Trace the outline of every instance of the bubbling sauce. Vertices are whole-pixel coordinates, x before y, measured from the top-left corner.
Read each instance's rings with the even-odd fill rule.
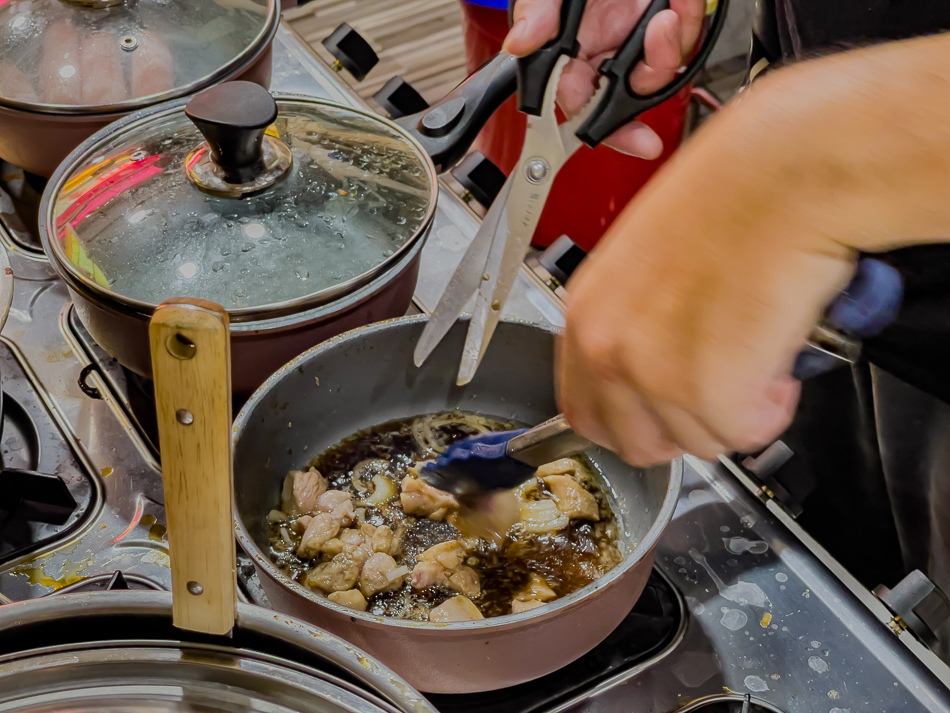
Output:
[[[540,468],[537,477],[514,492],[523,517],[495,541],[463,535],[454,524],[459,522],[458,506],[426,516],[413,508],[405,487],[420,465],[459,439],[485,432],[518,428],[516,423],[455,411],[393,421],[356,433],[313,459],[309,466],[319,472],[328,491],[348,493],[352,499],[352,516],[344,517],[338,534],[313,556],[301,556],[300,549],[311,514],[279,510],[288,508],[285,499],[269,517],[270,557],[288,576],[347,605],[366,610],[374,614],[426,622],[435,608],[464,594],[478,609],[465,619],[510,615],[514,607],[533,608],[571,594],[600,578],[622,560],[618,523],[599,484],[602,480],[594,465],[582,456]],[[353,557],[366,560],[372,528],[386,528],[393,533],[392,544],[384,549],[397,565],[387,574],[393,577],[392,588],[375,593],[372,584],[363,587],[369,563],[361,570],[358,582],[347,588],[371,594],[334,594],[349,583],[360,564],[352,565],[335,542],[341,538],[360,543],[356,532],[363,532],[367,545]],[[459,568],[443,568],[443,575],[469,569],[477,576],[477,584],[459,585],[451,575],[427,586],[423,574],[431,557],[424,554],[434,546],[458,541],[462,552]],[[525,513],[535,508],[553,518],[551,528]],[[332,570],[339,565],[340,581],[313,575],[314,569]],[[572,512],[570,502],[583,502],[587,507]],[[544,590],[531,589],[532,584],[543,583]],[[430,488],[434,494],[448,495]]]

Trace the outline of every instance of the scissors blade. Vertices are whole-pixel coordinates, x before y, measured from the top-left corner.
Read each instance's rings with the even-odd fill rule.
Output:
[[[483,280],[478,289],[475,308],[466,338],[457,383],[463,386],[471,381],[484,355],[521,267],[555,178],[567,158],[555,114],[554,96],[561,74],[570,58],[562,57],[552,72],[545,96],[545,110],[540,117],[529,116],[524,145],[520,159],[508,179],[509,190],[501,208],[503,217],[494,228],[486,269],[489,279]]]
[[[456,270],[453,274],[436,307],[427,322],[414,352],[414,362],[417,367],[421,366],[459,318],[469,301],[476,292],[485,273],[493,236],[503,215],[504,204],[512,186],[509,178],[496,198]]]

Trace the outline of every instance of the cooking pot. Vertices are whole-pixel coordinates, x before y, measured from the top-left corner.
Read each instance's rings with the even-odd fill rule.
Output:
[[[239,413],[233,429],[236,531],[239,543],[254,561],[272,607],[328,629],[370,652],[421,690],[442,693],[474,692],[514,685],[552,672],[578,658],[602,641],[626,616],[644,588],[652,567],[657,540],[673,514],[682,479],[681,461],[645,470],[629,466],[607,451],[598,448],[588,453],[604,476],[603,488],[620,524],[625,559],[601,579],[568,596],[524,613],[461,623],[440,624],[384,618],[338,605],[287,577],[268,557],[267,515],[279,501],[284,476],[337,442],[360,430],[394,419],[457,408],[526,423],[539,423],[557,414],[553,384],[553,330],[525,323],[501,322],[474,381],[460,388],[454,378],[468,324],[459,321],[421,369],[414,366],[412,355],[425,323],[425,317],[406,317],[360,328],[322,344],[288,363],[262,385]]]
[[[437,178],[431,161],[415,140],[397,125],[370,113],[311,98],[286,94],[272,96],[254,83],[230,82],[204,91],[193,99],[164,104],[122,119],[91,137],[72,153],[48,183],[40,207],[40,230],[46,252],[65,281],[84,327],[104,350],[133,372],[151,377],[147,324],[157,305],[171,297],[189,297],[213,301],[227,309],[231,322],[234,392],[246,396],[282,364],[318,342],[363,324],[406,314],[415,287],[421,250],[436,210]]]
[[[295,620],[251,605],[238,604],[236,624],[230,638],[201,636],[172,627],[172,596],[167,592],[111,591],[56,595],[0,607],[0,710],[35,713],[68,710],[76,713],[196,711],[298,711],[302,713],[435,713],[434,707],[395,674],[339,638]]]
[[[0,157],[28,171],[47,178],[74,148],[103,126],[137,109],[190,94],[216,83],[239,78],[269,86],[271,71],[271,43],[279,24],[279,0],[13,0],[0,6]]]

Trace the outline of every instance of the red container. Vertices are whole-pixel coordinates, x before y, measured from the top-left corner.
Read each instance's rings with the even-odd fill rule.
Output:
[[[565,233],[584,250],[591,250],[621,210],[679,146],[683,138],[690,91],[686,88],[670,100],[643,115],[641,120],[655,130],[663,140],[664,152],[658,160],[649,161],[621,154],[603,146],[593,149],[583,145],[562,169],[554,184],[533,240],[534,245],[545,247]],[[468,71],[472,72],[498,52],[508,31],[508,11],[473,4],[462,0]],[[476,148],[508,174],[520,155],[527,119],[517,109],[514,97],[501,107],[485,126],[476,143]]]

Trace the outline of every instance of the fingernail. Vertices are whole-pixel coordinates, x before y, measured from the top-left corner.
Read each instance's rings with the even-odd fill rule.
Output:
[[[512,42],[516,42],[523,39],[524,32],[528,22],[522,18],[517,21],[509,32],[504,41],[502,50],[507,52]]]

